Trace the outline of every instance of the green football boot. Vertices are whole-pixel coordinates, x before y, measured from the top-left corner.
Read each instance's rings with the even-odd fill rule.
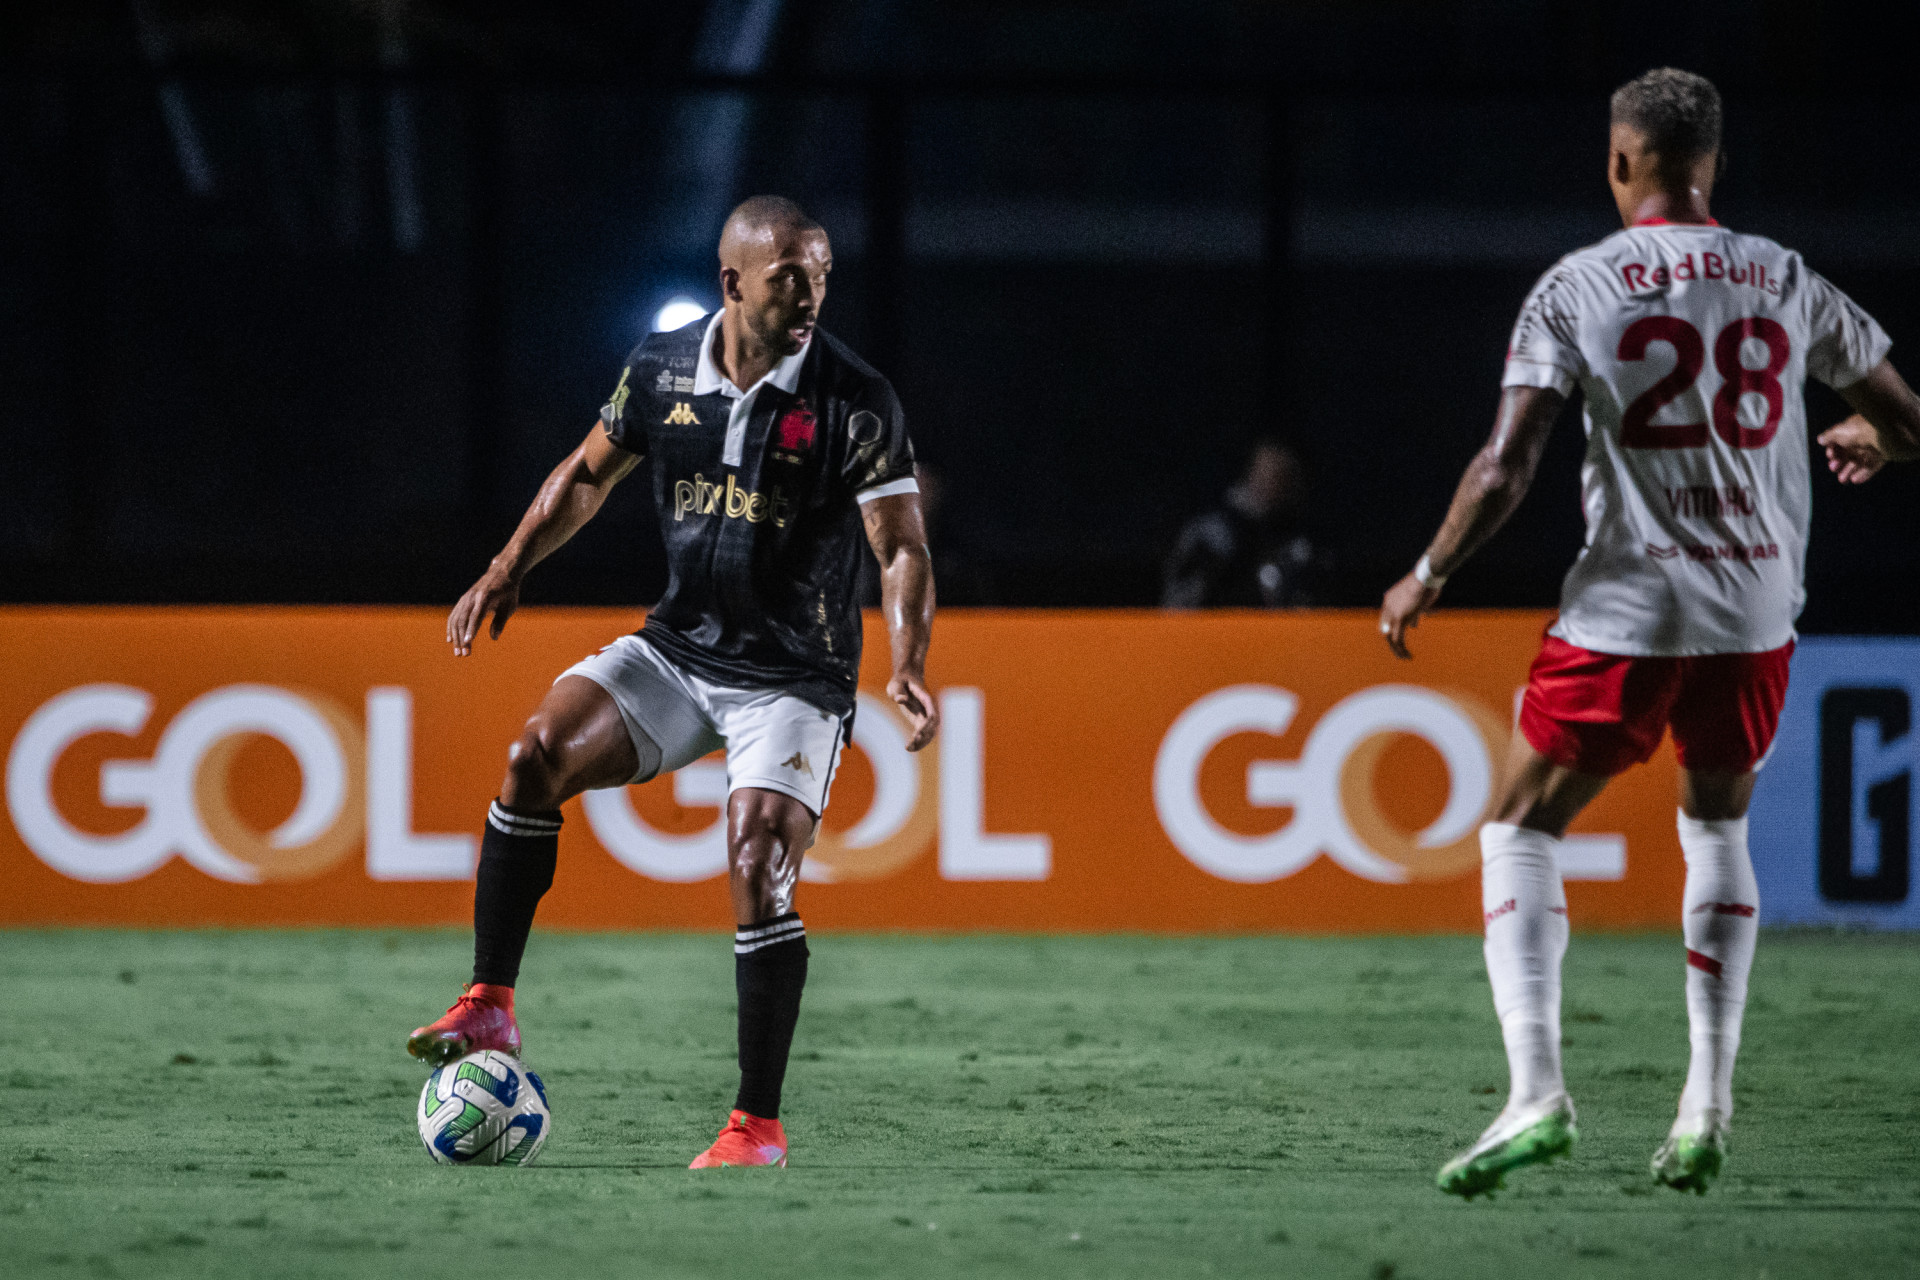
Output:
[[[1542,1103],[1502,1112],[1474,1145],[1441,1168],[1436,1180],[1440,1190],[1469,1199],[1502,1188],[1506,1173],[1528,1165],[1548,1163],[1571,1152],[1578,1138],[1574,1107],[1564,1093]]]
[[[1680,1191],[1691,1191],[1703,1196],[1711,1182],[1719,1175],[1726,1160],[1728,1127],[1727,1119],[1719,1111],[1707,1110],[1691,1122],[1678,1122],[1651,1159],[1651,1172],[1657,1182]]]

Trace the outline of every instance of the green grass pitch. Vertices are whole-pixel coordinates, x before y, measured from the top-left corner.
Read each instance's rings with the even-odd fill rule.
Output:
[[[817,936],[786,1106],[793,1166],[785,1171],[685,1171],[723,1119],[734,1086],[732,960],[725,935],[537,935],[521,988],[529,1063],[548,1080],[557,1128],[536,1169],[436,1168],[417,1144],[411,1114],[425,1071],[403,1055],[402,1036],[456,994],[468,943],[458,932],[20,932],[0,933],[6,1177],[0,1200],[0,1270],[9,1276],[951,1276],[1733,1277],[1886,1276],[1920,1272],[1920,946],[1900,937],[1766,934],[1754,978],[1729,1171],[1704,1199],[1652,1187],[1645,1164],[1669,1123],[1686,1062],[1678,936],[1577,936],[1567,966],[1568,1073],[1584,1137],[1572,1163],[1522,1173],[1493,1203],[1453,1201],[1432,1187],[1435,1168],[1486,1124],[1505,1075],[1476,939]]]

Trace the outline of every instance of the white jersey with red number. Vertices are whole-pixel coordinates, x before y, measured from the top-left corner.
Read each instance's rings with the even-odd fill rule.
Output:
[[[1790,642],[1804,598],[1802,582],[1810,503],[1809,450],[1803,396],[1807,376],[1839,389],[1860,380],[1884,358],[1891,342],[1875,322],[1792,251],[1768,239],[1713,225],[1638,224],[1563,259],[1533,288],[1513,332],[1502,384],[1584,392],[1587,449],[1581,477],[1586,544],[1565,580],[1555,635],[1582,648],[1614,654],[1674,656],[1768,651]]]

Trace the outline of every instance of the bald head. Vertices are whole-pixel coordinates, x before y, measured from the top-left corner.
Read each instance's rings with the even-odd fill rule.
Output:
[[[754,196],[733,209],[722,230],[718,251],[726,333],[748,336],[757,347],[775,356],[793,355],[809,341],[824,297],[832,260],[830,244],[823,228],[793,201],[779,196]]]
[[[824,229],[795,202],[780,196],[761,195],[748,198],[732,211],[723,227],[718,248],[718,255],[722,266],[744,271],[751,265],[757,266],[776,254],[780,247],[810,234],[825,237]]]

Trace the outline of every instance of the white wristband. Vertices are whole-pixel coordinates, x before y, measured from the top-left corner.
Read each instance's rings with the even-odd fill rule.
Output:
[[[1424,587],[1435,590],[1441,589],[1448,579],[1446,575],[1437,574],[1433,571],[1429,555],[1423,554],[1416,564],[1412,572],[1417,581]]]

